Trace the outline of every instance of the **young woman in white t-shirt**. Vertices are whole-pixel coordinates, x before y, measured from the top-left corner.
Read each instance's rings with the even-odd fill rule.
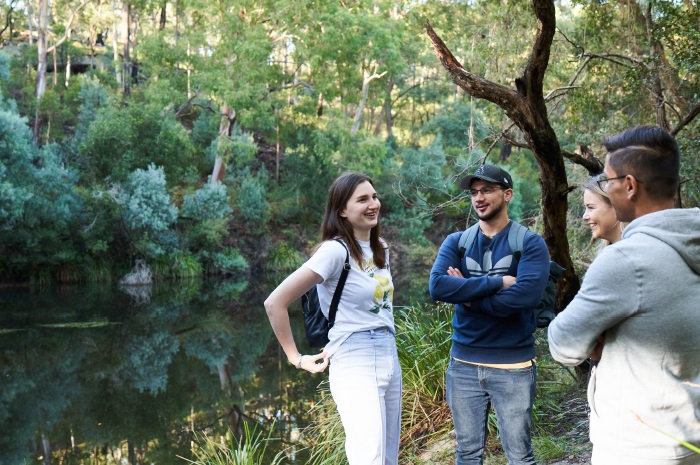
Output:
[[[401,411],[401,371],[397,355],[392,304],[393,284],[388,261],[388,247],[379,235],[379,213],[381,205],[371,179],[362,173],[346,172],[337,178],[330,187],[321,232],[322,243],[308,261],[284,280],[270,295],[264,304],[273,329],[291,364],[311,372],[323,372],[328,365],[331,392],[338,409],[346,435],[345,451],[350,465],[393,465],[398,463]],[[326,316],[346,258],[346,248],[334,238],[340,238],[349,251],[351,267],[340,300],[334,325],[329,332],[329,343],[320,354],[301,355],[293,338],[289,320],[288,307],[316,284],[319,300]]]

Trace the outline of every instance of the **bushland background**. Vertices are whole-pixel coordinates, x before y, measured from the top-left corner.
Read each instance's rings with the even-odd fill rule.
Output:
[[[657,124],[675,133],[681,146],[683,183],[677,200],[684,208],[700,204],[700,127],[696,121],[700,108],[700,9],[694,0],[544,1],[359,1],[57,0],[5,0],[0,6],[0,278],[3,286],[117,281],[138,263],[147,266],[155,279],[285,273],[302,263],[316,242],[328,184],[344,169],[362,170],[373,177],[382,202],[382,230],[391,245],[398,300],[404,305],[429,305],[425,281],[442,237],[473,222],[468,198],[458,187],[458,178],[484,161],[504,166],[515,179],[515,195],[509,215],[543,234],[553,255],[569,272],[559,290],[560,309],[576,293],[579,281],[596,252],[582,221],[580,185],[603,167],[602,138],[638,124]]]

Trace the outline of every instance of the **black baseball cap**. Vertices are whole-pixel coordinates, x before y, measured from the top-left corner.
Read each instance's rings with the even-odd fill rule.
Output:
[[[474,179],[479,179],[500,184],[507,189],[513,189],[513,184],[512,179],[508,172],[497,166],[493,165],[482,165],[475,171],[473,175],[466,176],[460,183],[460,188],[467,190],[471,188],[471,185]]]

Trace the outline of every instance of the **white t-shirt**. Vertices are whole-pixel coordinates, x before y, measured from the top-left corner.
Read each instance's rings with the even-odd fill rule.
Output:
[[[349,260],[351,267],[339,303],[334,325],[329,332],[329,344],[324,348],[330,357],[344,341],[354,332],[387,327],[394,333],[393,300],[393,282],[388,265],[389,253],[386,253],[387,267],[379,270],[375,264],[369,242],[358,241],[363,253],[363,262],[359,265],[350,254]],[[341,244],[334,240],[323,242],[316,252],[304,265],[322,277],[324,282],[316,286],[320,304],[326,317],[345,262],[346,250]]]

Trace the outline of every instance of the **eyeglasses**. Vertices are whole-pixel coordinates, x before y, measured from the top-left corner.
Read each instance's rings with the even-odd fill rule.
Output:
[[[485,187],[481,189],[475,190],[470,190],[470,193],[471,197],[476,197],[480,192],[484,195],[488,195],[496,191],[496,190],[503,189],[503,188],[499,186],[497,187],[488,186],[490,187]]]
[[[603,176],[599,177],[601,178],[597,180],[597,183],[601,190],[605,192],[609,182],[613,180],[625,178],[627,174],[619,176],[612,178],[607,178]]]

